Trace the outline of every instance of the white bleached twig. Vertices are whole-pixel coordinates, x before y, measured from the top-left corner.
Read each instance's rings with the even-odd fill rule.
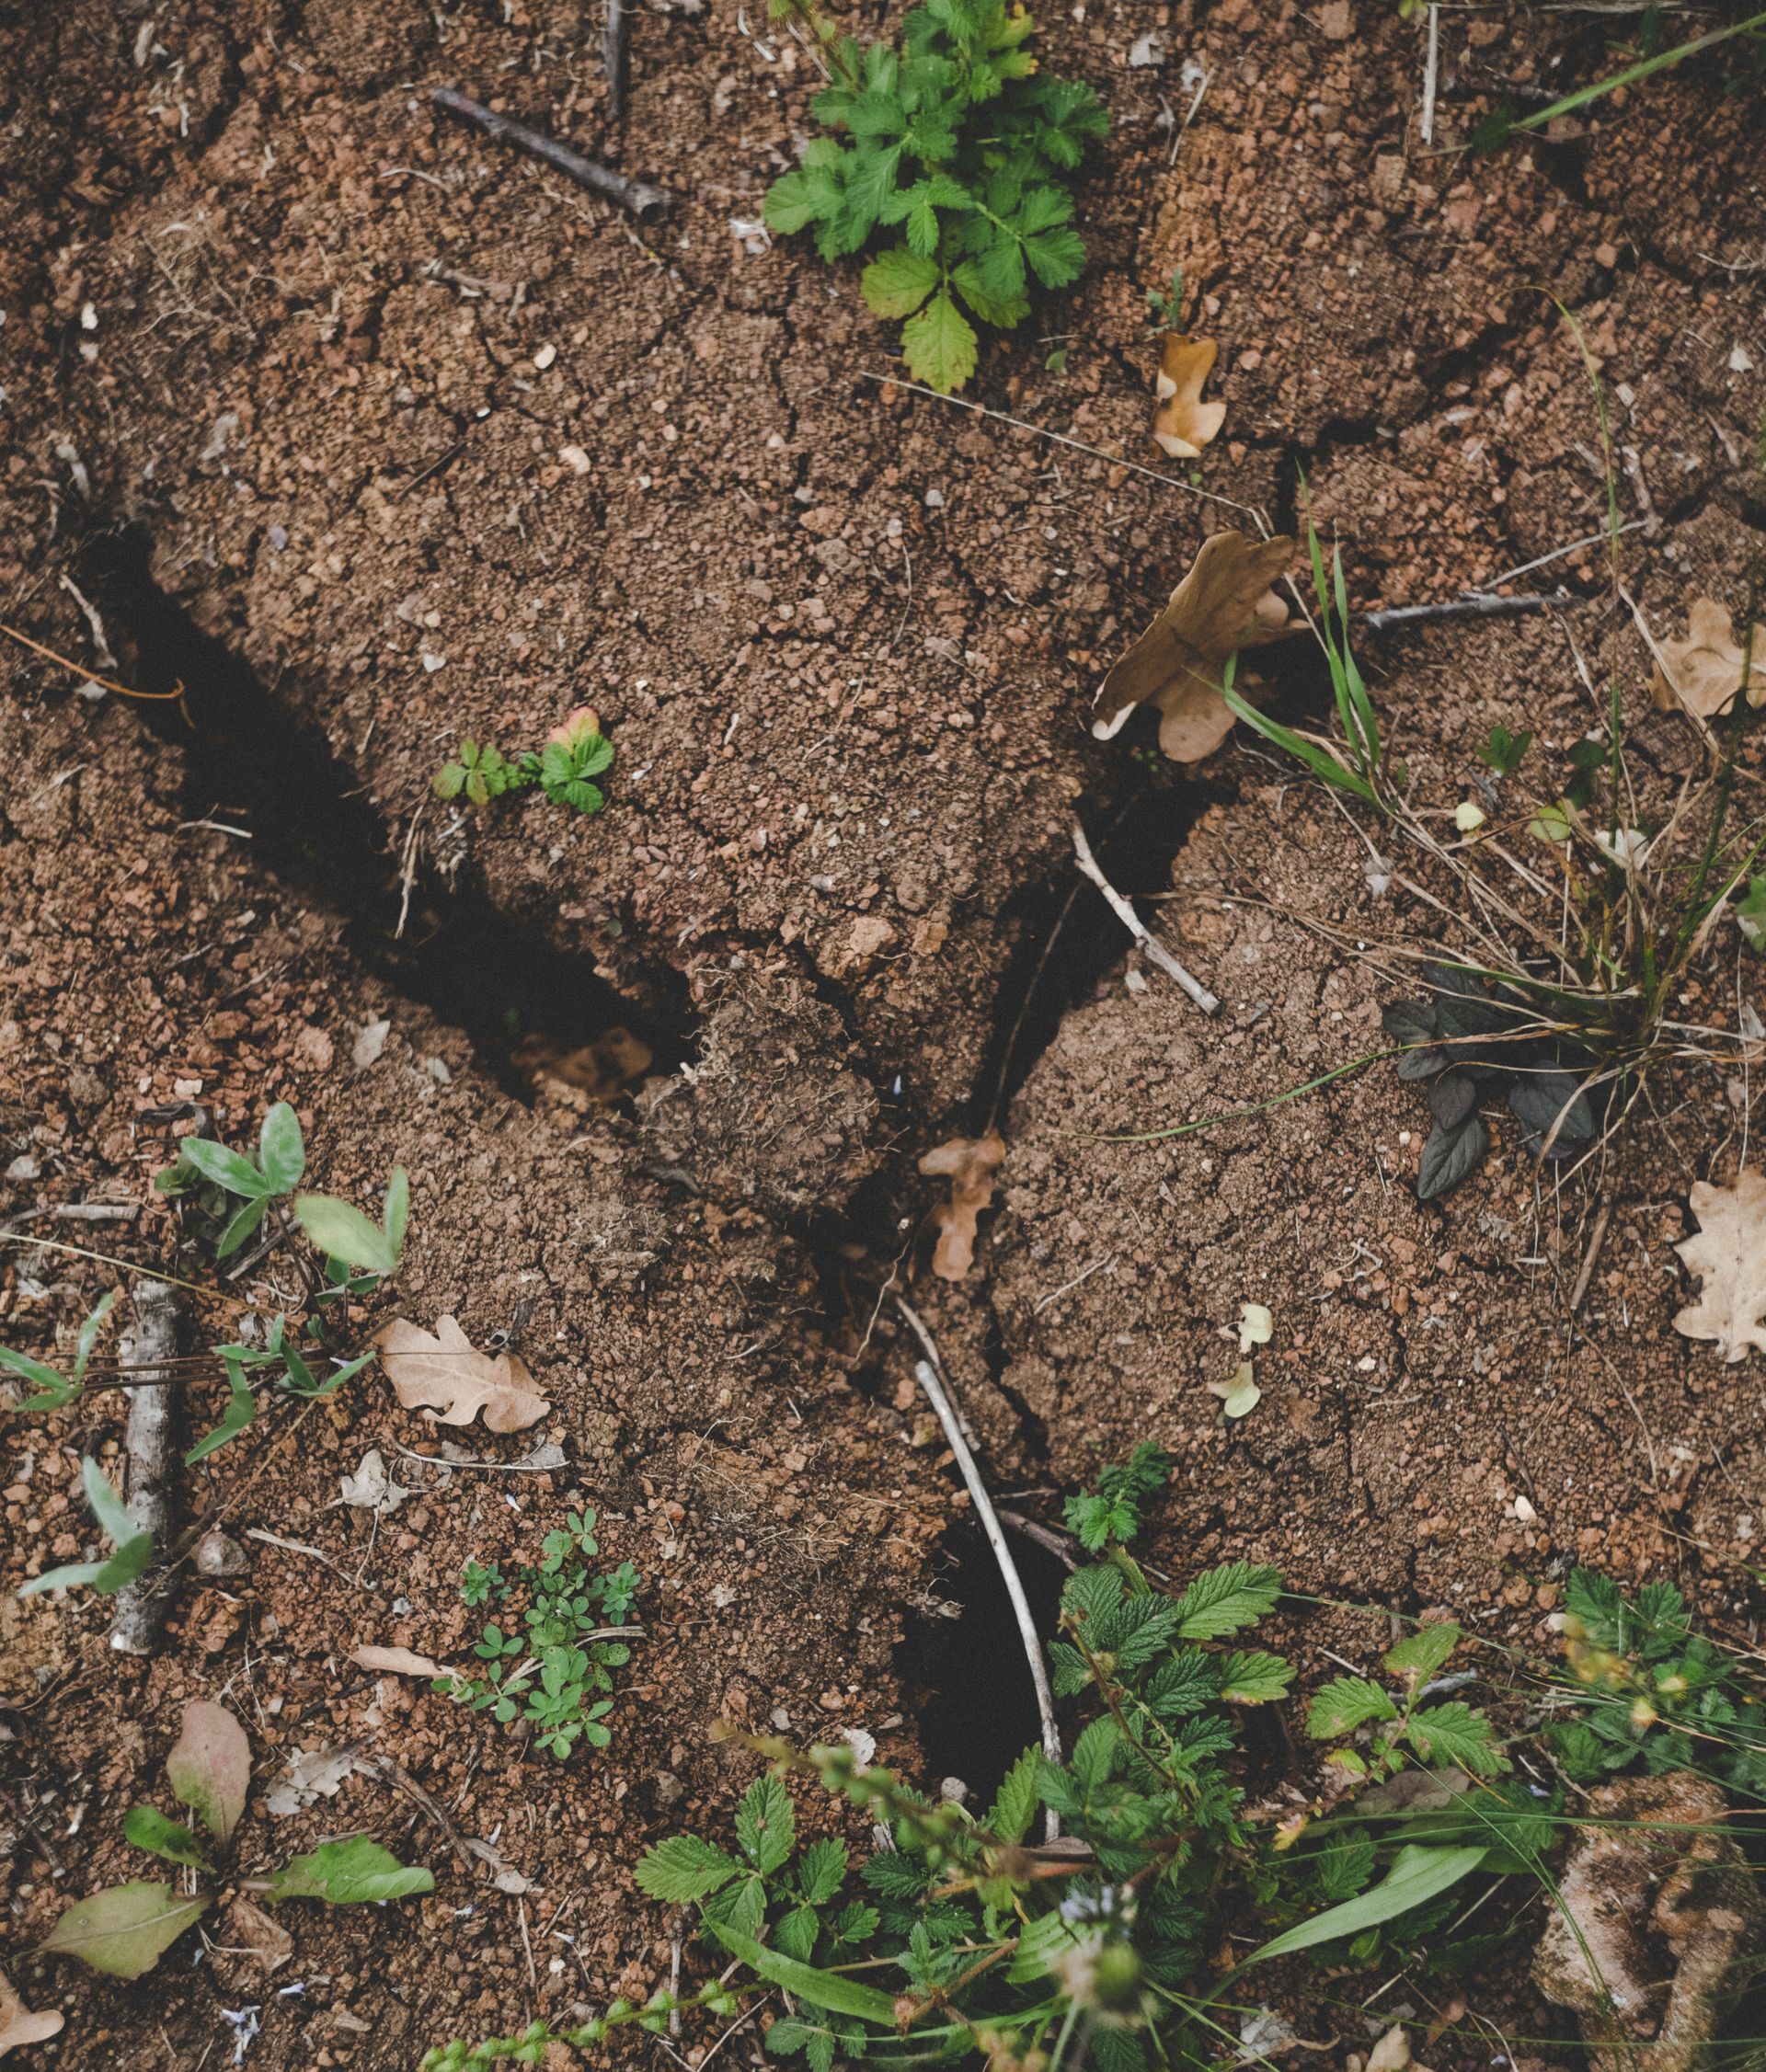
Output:
[[[1221,1001],[1195,979],[1142,923],[1129,901],[1108,882],[1095,860],[1081,823],[1075,818],[1071,829],[1079,869],[1107,900],[1150,961],[1174,979],[1202,1012],[1211,1015],[1220,1010]]]

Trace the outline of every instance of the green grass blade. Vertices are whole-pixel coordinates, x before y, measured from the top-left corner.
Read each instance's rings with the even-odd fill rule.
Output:
[[[719,1921],[707,1917],[705,1925],[740,1962],[760,1976],[811,2006],[868,2022],[892,2032],[896,2027],[894,1997],[842,1975],[817,1969],[757,1942]]]

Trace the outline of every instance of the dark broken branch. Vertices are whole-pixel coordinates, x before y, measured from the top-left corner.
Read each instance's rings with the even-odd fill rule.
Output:
[[[607,0],[604,42],[604,63],[609,93],[607,114],[610,124],[620,124],[625,119],[629,73],[629,15],[625,0]]]
[[[492,138],[536,158],[589,190],[631,212],[642,221],[649,221],[670,210],[673,198],[665,190],[588,160],[567,146],[450,88],[433,88],[430,101],[444,112],[475,126]]]

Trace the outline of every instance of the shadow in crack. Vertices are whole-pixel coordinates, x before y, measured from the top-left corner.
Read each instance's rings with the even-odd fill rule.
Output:
[[[256,857],[296,892],[344,918],[351,950],[392,986],[467,1033],[488,1069],[510,1093],[524,1098],[533,1091],[523,1060],[591,1059],[648,1050],[652,1070],[669,1071],[691,1053],[695,1029],[682,980],[671,969],[655,972],[642,999],[627,997],[596,975],[590,954],[572,955],[501,910],[470,879],[449,887],[418,876],[407,934],[399,938],[400,864],[389,829],[315,727],[308,727],[222,641],[203,632],[151,578],[149,540],[138,530],[104,537],[88,551],[83,572],[137,651],[137,684],[150,693],[184,685],[182,701],[139,705],[142,717],[187,758],[186,798],[193,818],[219,812],[250,829]]]

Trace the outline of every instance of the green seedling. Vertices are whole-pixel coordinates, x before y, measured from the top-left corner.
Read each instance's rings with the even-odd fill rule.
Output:
[[[1149,307],[1150,337],[1158,338],[1167,332],[1183,331],[1184,269],[1180,266],[1174,269],[1167,291],[1149,289],[1145,292]]]
[[[495,748],[463,738],[458,759],[446,762],[431,781],[435,795],[445,801],[463,797],[480,807],[507,794],[538,786],[553,804],[568,807],[586,816],[599,812],[606,802],[602,789],[590,780],[603,773],[614,761],[614,749],[601,732],[598,716],[591,707],[579,707],[548,735],[540,751],[526,751],[510,761]]]
[[[128,1981],[142,1977],[212,1904],[226,1872],[220,1867],[245,1812],[250,1779],[250,1748],[243,1728],[226,1707],[197,1700],[185,1705],[178,1740],[167,1757],[166,1776],[174,1795],[212,1837],[206,1842],[189,1826],[148,1805],[135,1804],[124,1818],[123,1836],[133,1847],[198,1873],[196,1888],[185,1892],[163,1883],[135,1880],[100,1892],[64,1909],[40,1947],[47,1952],[75,1957],[96,1971]],[[404,1865],[367,1836],[357,1836],[296,1857],[267,1879],[235,1879],[238,1887],[272,1902],[312,1897],[335,1906],[392,1899],[433,1890],[433,1875],[425,1868]]]
[[[1497,1746],[1488,1718],[1460,1700],[1427,1704],[1424,1696],[1461,1642],[1462,1630],[1451,1621],[1419,1627],[1382,1656],[1393,1688],[1361,1676],[1340,1677],[1324,1685],[1313,1699],[1305,1723],[1312,1738],[1336,1743],[1325,1760],[1359,1778],[1382,1781],[1411,1762],[1435,1768],[1452,1766],[1478,1777],[1495,1776],[1511,1767]]]
[[[1093,1492],[1066,1499],[1064,1522],[1088,1553],[1100,1553],[1113,1541],[1125,1544],[1140,1531],[1142,1522],[1141,1508],[1146,1499],[1169,1482],[1172,1458],[1152,1441],[1138,1445],[1125,1464],[1104,1469],[1098,1476]]]
[[[460,1579],[461,1598],[473,1608],[525,1597],[521,1628],[508,1631],[500,1620],[487,1621],[473,1652],[484,1666],[475,1677],[448,1676],[435,1679],[430,1688],[508,1724],[524,1718],[535,1731],[537,1743],[562,1762],[580,1742],[603,1749],[613,1739],[605,1720],[613,1709],[613,1671],[630,1660],[629,1647],[605,1633],[626,1623],[642,1582],[629,1563],[599,1576],[591,1574],[586,1561],[599,1551],[593,1509],[568,1513],[566,1527],[546,1534],[537,1565],[518,1565],[507,1578],[499,1564],[467,1563]]]
[[[118,1299],[115,1290],[105,1295],[83,1322],[77,1337],[75,1360],[70,1374],[64,1376],[49,1366],[4,1346],[0,1346],[0,1368],[14,1373],[33,1385],[36,1392],[13,1407],[21,1413],[38,1413],[60,1410],[75,1401],[85,1388],[86,1371],[101,1329]]]
[[[901,342],[911,373],[943,394],[961,388],[975,372],[980,340],[972,318],[1005,330],[1030,314],[1032,289],[1059,290],[1077,279],[1084,261],[1084,245],[1073,224],[1073,177],[1090,143],[1107,132],[1108,119],[1089,85],[1040,73],[1026,46],[1035,26],[1029,12],[1001,0],[940,0],[908,11],[896,43],[855,40],[808,0],[771,0],[772,19],[790,25],[818,54],[831,81],[811,105],[825,132],[767,192],[764,221],[778,236],[811,230],[820,256],[831,263],[893,236],[865,268],[860,290],[876,315],[904,321]]]
[[[174,1200],[194,1200],[220,1228],[213,1254],[219,1260],[230,1256],[256,1233],[272,1203],[292,1194],[305,1171],[305,1151],[298,1117],[290,1104],[278,1102],[266,1112],[256,1153],[247,1156],[203,1137],[182,1139],[176,1162],[155,1175],[157,1192]]]
[[[127,1506],[95,1460],[88,1456],[82,1460],[82,1480],[86,1498],[105,1539],[111,1543],[113,1551],[105,1561],[64,1565],[50,1571],[22,1585],[17,1595],[24,1597],[48,1590],[89,1587],[101,1596],[114,1595],[142,1574],[153,1561],[155,1541],[151,1531],[136,1531]]]

